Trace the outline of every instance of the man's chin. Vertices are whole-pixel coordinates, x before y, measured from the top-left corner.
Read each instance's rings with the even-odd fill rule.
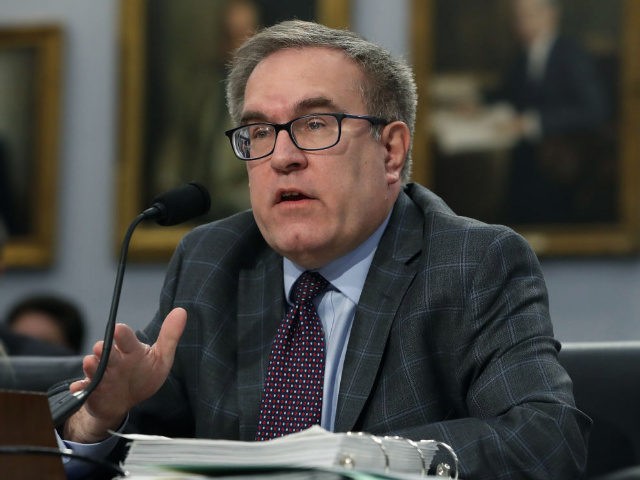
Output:
[[[296,239],[289,238],[276,243],[275,245],[271,245],[277,252],[304,268],[309,269],[319,268],[330,261],[327,247],[316,239],[312,239],[301,237],[294,238]]]

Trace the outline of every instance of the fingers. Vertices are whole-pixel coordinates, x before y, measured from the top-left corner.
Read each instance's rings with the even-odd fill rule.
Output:
[[[92,350],[94,355],[98,357],[99,358],[102,354],[104,343],[103,341],[99,341],[95,343]]]
[[[74,393],[80,390],[84,389],[88,386],[96,371],[99,361],[99,356],[95,355],[87,355],[83,358],[82,365],[83,373],[85,374],[85,378],[80,380],[75,381],[70,384],[70,391]],[[96,350],[101,351],[102,346],[101,343],[103,342],[97,342],[94,347],[94,353]]]
[[[115,330],[114,337],[118,350],[124,354],[132,353],[141,348],[146,348],[146,345],[141,343],[131,328],[125,324],[117,324]]]
[[[182,308],[174,308],[167,316],[164,321],[154,348],[159,358],[167,365],[172,365],[176,347],[185,328],[187,319],[187,312]]]
[[[84,379],[72,382],[69,386],[70,391],[73,393],[85,389],[89,385],[90,381],[88,378],[84,378]]]
[[[100,360],[100,356],[96,355],[88,355],[83,358],[82,367],[83,371],[87,377],[91,378],[94,375]]]
[[[132,373],[132,368],[141,367],[144,362],[140,363],[147,353],[153,353],[149,367],[154,364],[159,367],[155,374],[150,370],[145,370],[145,378],[164,378],[173,363],[176,348],[186,325],[187,313],[183,308],[175,308],[167,316],[164,321],[155,344],[151,347],[139,341],[133,330],[125,324],[117,324],[114,337],[114,348],[110,354],[108,372],[114,368],[122,373],[127,372]],[[96,373],[104,348],[103,341],[98,341],[93,348],[93,355],[86,355],[83,360],[83,370],[86,377],[71,384],[70,391],[75,392],[86,388]],[[115,378],[121,378],[119,373]]]
[[[119,363],[122,359],[122,353],[139,348],[142,344],[138,341],[130,327],[123,324],[117,324],[114,339],[114,345],[118,348],[113,348],[110,353],[109,364],[110,368]],[[88,355],[83,358],[82,367],[86,378],[71,384],[72,391],[80,390],[86,387],[97,371],[98,366],[104,352],[104,341],[97,341],[92,348],[93,355]]]

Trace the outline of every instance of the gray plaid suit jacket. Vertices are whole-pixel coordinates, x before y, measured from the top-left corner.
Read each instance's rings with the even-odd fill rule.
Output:
[[[507,227],[488,225],[455,215],[435,194],[416,184],[408,184],[400,195],[369,271],[353,323],[342,376],[335,427],[337,431],[357,430],[378,434],[398,434],[414,439],[438,439],[451,445],[460,457],[462,478],[577,478],[586,461],[586,436],[591,421],[574,407],[571,380],[556,358],[560,343],[554,340],[544,282],[537,259],[525,241]],[[195,229],[180,243],[169,266],[156,318],[140,335],[144,342],[154,342],[165,314],[176,305],[188,310],[188,324],[177,350],[172,374],[159,392],[130,413],[131,423],[144,433],[252,440],[255,434],[263,382],[273,337],[284,312],[282,258],[266,245],[249,211]]]

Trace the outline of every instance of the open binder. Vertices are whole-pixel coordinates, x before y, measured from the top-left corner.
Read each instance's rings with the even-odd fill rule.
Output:
[[[145,478],[176,478],[175,473],[220,477],[233,474],[236,479],[239,474],[244,478],[263,478],[271,474],[287,474],[293,478],[309,478],[303,474],[311,471],[339,475],[335,478],[368,478],[413,479],[432,475],[456,478],[458,470],[457,457],[451,448],[444,443],[431,440],[414,441],[399,437],[383,437],[360,433],[333,433],[315,426],[304,431],[267,441],[253,442],[226,440],[187,439],[140,435],[122,435],[131,442],[123,466],[128,479]]]

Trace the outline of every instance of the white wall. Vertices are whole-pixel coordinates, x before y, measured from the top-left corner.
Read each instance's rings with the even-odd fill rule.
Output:
[[[50,290],[72,296],[83,306],[90,321],[87,347],[102,334],[109,308],[116,266],[112,243],[115,218],[115,188],[117,96],[117,0],[0,0],[0,21],[7,24],[46,20],[59,22],[66,30],[61,129],[58,242],[55,266],[44,271],[9,272],[0,277],[0,316],[18,297],[36,290]],[[557,335],[561,340],[640,339],[640,262],[638,258],[583,260],[582,259],[543,261],[551,298],[551,307]],[[408,0],[353,0],[354,28],[368,38],[381,43],[397,54],[408,54]],[[127,269],[118,319],[139,329],[153,316],[165,265],[154,266],[131,264]]]

